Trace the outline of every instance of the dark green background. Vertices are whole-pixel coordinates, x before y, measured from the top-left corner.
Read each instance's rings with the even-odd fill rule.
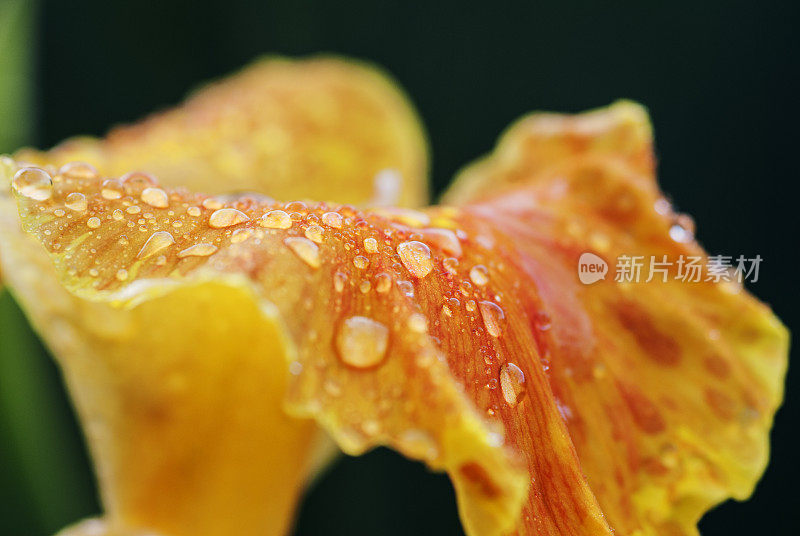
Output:
[[[601,1],[589,3],[533,2],[518,4],[441,1],[422,6],[400,1],[316,2],[173,1],[133,2],[42,0],[26,50],[35,59],[34,112],[30,142],[45,147],[73,134],[101,134],[110,126],[173,104],[198,82],[228,73],[263,53],[306,54],[325,50],[373,60],[393,73],[415,101],[428,128],[433,154],[433,180],[438,193],[461,165],[490,149],[501,130],[521,114],[536,109],[579,111],[626,97],[648,105],[655,125],[661,184],[680,208],[696,217],[699,238],[711,253],[762,255],[761,281],[751,287],[791,328],[797,325],[798,240],[797,236],[798,16],[794,1]],[[15,374],[1,383],[0,454],[0,534],[40,536],[98,510],[85,454],[53,366],[6,295],[0,299],[1,374]],[[447,480],[384,450],[337,464],[306,497],[300,515],[296,534],[460,534],[453,494]],[[704,534],[800,534],[797,435],[800,379],[791,370],[786,401],[776,420],[771,464],[752,501],[727,504],[708,514],[701,524]]]

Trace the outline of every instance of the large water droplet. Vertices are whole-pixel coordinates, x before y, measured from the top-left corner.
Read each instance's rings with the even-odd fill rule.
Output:
[[[505,319],[505,315],[502,309],[496,304],[490,301],[480,301],[479,306],[480,310],[486,330],[493,337],[500,337]]]
[[[426,244],[418,241],[410,241],[401,243],[397,247],[397,251],[404,265],[414,277],[422,278],[429,274],[433,268],[433,264],[430,250]]]
[[[74,192],[67,195],[65,199],[65,206],[71,210],[78,212],[82,212],[87,210],[88,204],[85,194]]]
[[[309,239],[318,244],[323,243],[324,239],[324,232],[323,228],[316,224],[312,224],[307,227],[304,232],[305,236]]]
[[[101,189],[101,194],[103,198],[109,200],[113,200],[120,199],[123,194],[123,188],[122,184],[119,180],[113,179],[108,179],[103,182]]]
[[[28,167],[17,171],[12,180],[12,186],[16,192],[25,197],[38,201],[44,201],[51,198],[53,191],[53,182],[51,176],[45,171],[39,168]]]
[[[313,268],[319,268],[321,265],[321,260],[318,246],[308,239],[301,237],[289,237],[283,241],[300,259]]]
[[[376,366],[384,359],[388,348],[389,336],[389,329],[381,323],[369,318],[361,316],[354,316],[345,320],[338,331],[336,338],[336,348],[341,361],[350,366],[363,369]]]
[[[226,228],[246,222],[250,219],[247,215],[237,209],[229,208],[222,208],[213,212],[209,218],[209,226],[213,228]]]
[[[100,227],[101,225],[101,220],[97,217],[90,217],[87,221],[86,223],[88,227],[92,229],[96,229]]]
[[[289,229],[292,225],[291,217],[284,210],[272,210],[264,215],[259,221],[259,226],[272,229]]]
[[[77,162],[70,162],[62,166],[59,170],[59,174],[66,177],[76,179],[92,179],[98,176],[98,172],[95,167],[85,162]]]
[[[342,215],[336,212],[327,212],[322,215],[322,221],[326,226],[337,228],[337,229],[342,227],[343,219]]]
[[[503,397],[510,406],[515,406],[520,402],[524,395],[525,391],[525,376],[523,372],[518,366],[513,363],[507,363],[502,366],[499,375],[501,389]]]
[[[373,254],[378,252],[378,241],[374,238],[370,237],[365,239],[363,243],[365,252],[370,253],[368,254]]]
[[[218,247],[212,244],[208,243],[201,243],[189,247],[179,252],[177,256],[180,258],[191,257],[191,256],[202,257],[208,256],[214,253],[218,250]]]
[[[140,197],[143,202],[155,208],[166,208],[169,206],[168,195],[163,189],[155,187],[147,187],[142,192]]]
[[[481,286],[485,286],[489,280],[488,271],[486,267],[482,265],[476,265],[471,268],[469,275],[472,282],[476,285]]]
[[[160,231],[152,234],[145,243],[137,255],[137,258],[147,258],[169,247],[175,243],[175,238],[168,232],[164,231]]]

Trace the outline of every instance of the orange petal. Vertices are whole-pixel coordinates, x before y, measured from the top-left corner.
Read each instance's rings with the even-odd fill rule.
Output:
[[[768,433],[776,409],[781,402],[788,347],[788,332],[768,309],[735,283],[692,283],[675,281],[676,265],[670,268],[668,282],[614,283],[614,260],[621,255],[677,259],[682,255],[708,258],[693,239],[691,220],[675,213],[660,193],[654,179],[649,121],[643,109],[628,102],[583,115],[531,117],[518,123],[505,134],[494,153],[459,177],[449,196],[463,199],[501,185],[517,184],[516,192],[470,208],[475,214],[514,234],[523,267],[535,283],[550,325],[543,339],[550,356],[550,384],[562,408],[586,475],[612,527],[622,534],[696,534],[696,523],[706,510],[728,497],[744,499],[750,495],[768,460]],[[599,255],[612,265],[608,279],[586,286],[577,281],[578,260],[584,251]]]
[[[116,176],[135,170],[156,174],[163,185],[189,187],[210,193],[257,192],[279,199],[310,198],[357,204],[396,204],[413,207],[427,202],[427,149],[424,130],[410,102],[388,75],[368,64],[344,58],[316,57],[304,60],[266,58],[229,77],[201,88],[179,107],[155,115],[135,125],[114,128],[105,139],[79,138],[68,140],[47,153],[23,149],[16,158],[39,165],[51,164],[57,167],[71,161],[85,161],[95,166],[103,175]]]

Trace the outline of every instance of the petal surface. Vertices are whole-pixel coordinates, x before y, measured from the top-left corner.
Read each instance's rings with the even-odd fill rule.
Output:
[[[674,213],[655,183],[649,122],[644,109],[629,102],[577,116],[536,115],[518,122],[503,137],[492,155],[465,170],[446,197],[461,201],[496,196],[471,208],[477,215],[515,233],[524,269],[536,283],[550,327],[545,338],[550,365],[548,378],[561,407],[588,480],[612,526],[621,534],[697,534],[696,523],[705,511],[727,498],[747,499],[768,462],[768,432],[782,397],[788,350],[788,333],[771,311],[734,282],[689,282],[676,280],[678,266],[669,266],[665,283],[660,275],[648,283],[614,282],[613,264],[621,255],[640,256],[646,261],[698,257],[704,265],[710,260],[694,240],[691,219]],[[589,286],[578,282],[579,258],[585,251],[598,255],[612,266],[607,278]],[[516,188],[513,194],[502,194],[505,188]]]

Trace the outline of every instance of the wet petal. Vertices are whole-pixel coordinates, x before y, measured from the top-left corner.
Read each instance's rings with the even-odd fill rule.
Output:
[[[119,176],[135,169],[157,175],[163,185],[188,187],[209,193],[256,192],[278,199],[310,198],[357,204],[423,205],[427,200],[427,150],[424,131],[410,102],[389,76],[370,65],[347,59],[317,57],[304,60],[266,58],[227,78],[203,87],[177,108],[153,116],[133,125],[114,128],[105,139],[79,138],[68,140],[47,153],[30,150],[19,151],[18,159],[41,165],[86,161],[104,175]],[[75,175],[88,172],[78,164],[73,164]]]
[[[735,283],[688,283],[675,280],[677,265],[670,266],[666,282],[614,283],[614,263],[620,255],[678,259],[681,255],[707,257],[693,239],[691,219],[674,211],[660,193],[654,178],[649,122],[641,107],[622,103],[583,116],[531,116],[506,132],[494,153],[458,177],[450,198],[468,199],[504,185],[516,184],[516,191],[471,208],[476,216],[517,235],[515,244],[523,269],[535,283],[545,314],[533,320],[548,326],[541,338],[549,356],[549,378],[591,487],[613,528],[623,534],[696,534],[695,524],[706,510],[728,497],[748,498],[768,461],[768,433],[776,409],[781,403],[789,334],[772,312]],[[586,286],[577,281],[578,258],[589,251],[609,262],[611,272],[605,280]]]

